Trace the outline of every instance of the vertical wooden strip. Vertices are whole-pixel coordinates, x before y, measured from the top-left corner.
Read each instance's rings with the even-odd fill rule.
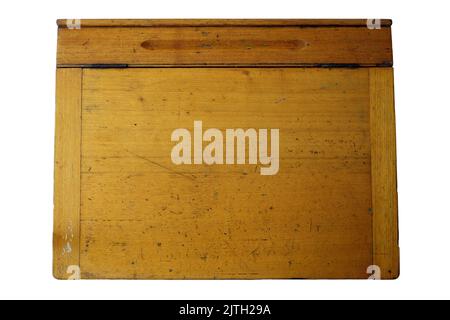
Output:
[[[82,78],[82,69],[72,69],[58,69],[56,80],[56,122],[55,167],[54,222],[53,252],[54,256],[53,261],[54,265],[53,272],[55,278],[60,279],[76,278],[79,273],[79,247],[80,213],[80,177],[81,133],[81,100]]]
[[[382,279],[394,279],[399,277],[398,216],[396,162],[396,144],[393,72],[393,68],[372,68],[370,72],[370,107],[372,182],[373,220],[373,251],[374,265],[380,266]]]

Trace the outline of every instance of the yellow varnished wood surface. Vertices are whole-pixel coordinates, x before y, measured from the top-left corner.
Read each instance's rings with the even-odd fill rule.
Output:
[[[370,101],[372,172],[374,228],[374,265],[378,265],[381,270],[381,278],[386,279],[396,279],[399,275],[399,257],[397,185],[396,164],[396,146],[393,69],[370,69]]]
[[[54,224],[53,251],[54,258],[53,275],[59,279],[68,279],[79,265],[79,242],[80,202],[81,134],[81,99],[82,73],[81,69],[57,69],[56,106],[56,134],[55,157],[55,184],[54,207]]]
[[[112,70],[85,69],[83,73],[81,172],[80,261],[82,278],[168,279],[285,278],[367,278],[367,267],[373,264],[373,224],[371,145],[371,107],[379,92],[377,84],[390,84],[374,80],[369,69],[235,68],[156,68]],[[261,176],[257,165],[174,165],[169,155],[174,144],[170,139],[171,132],[178,128],[192,129],[194,120],[202,120],[204,128],[280,128],[280,170],[276,176]]]
[[[368,272],[375,272],[371,278],[394,279],[399,276],[399,263],[394,95],[390,20],[380,20],[378,26],[367,26],[365,20],[114,20],[59,20],[57,65],[55,173],[54,276],[59,279],[154,279],[369,278]],[[203,131],[210,129],[279,129],[280,164],[278,174],[261,176],[262,164],[192,164],[175,165],[171,158],[171,132],[183,127],[193,132],[194,121],[203,121]]]
[[[305,29],[287,24],[255,27],[249,22],[247,26],[235,26],[231,23],[219,26],[213,24],[198,26],[174,26],[159,24],[153,27],[83,27],[82,22],[79,29],[59,28],[57,62],[59,66],[87,66],[93,64],[125,64],[131,66],[179,66],[188,65],[203,66],[207,65],[228,66],[257,66],[272,65],[303,66],[332,65],[376,66],[392,66],[391,28],[384,26],[379,29],[370,30],[366,25],[329,27],[318,24]]]

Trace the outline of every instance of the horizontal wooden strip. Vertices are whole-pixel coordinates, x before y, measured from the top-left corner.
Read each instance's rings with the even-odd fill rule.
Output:
[[[151,28],[138,27],[134,28],[105,28],[94,27],[77,29],[59,29],[59,36],[57,62],[59,66],[90,66],[94,65],[153,66],[237,66],[285,65],[298,66],[392,66],[391,28],[372,29],[357,27],[311,28],[285,27],[263,27],[259,28],[245,27],[187,27],[173,28],[169,27]]]
[[[157,20],[149,19],[83,19],[79,21],[83,28],[88,27],[184,27],[191,26],[196,27],[207,26],[211,27],[214,26],[218,27],[229,26],[252,26],[256,27],[273,26],[298,26],[311,27],[318,26],[322,27],[327,26],[367,26],[367,19],[155,19]],[[58,19],[57,25],[62,28],[66,28],[72,19]],[[393,21],[386,19],[381,19],[381,26],[391,26]]]

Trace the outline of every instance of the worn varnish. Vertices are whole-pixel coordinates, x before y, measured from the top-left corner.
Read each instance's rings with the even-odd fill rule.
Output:
[[[381,21],[381,29],[371,30],[360,20],[273,20],[81,20],[81,29],[67,29],[63,20],[59,22],[55,195],[54,275],[59,279],[73,278],[73,267],[79,267],[81,279],[187,279],[338,278],[367,279],[369,266],[380,267],[382,279],[396,278],[399,273],[393,84],[390,21]],[[228,128],[278,128],[280,133],[280,165],[278,174],[266,177],[260,174],[260,164],[230,165],[174,165],[171,159],[171,133],[178,128],[192,129],[195,120],[202,120],[204,129],[216,128],[224,132]]]
[[[390,28],[385,27],[376,31],[358,27],[332,27],[316,28],[276,27],[197,27],[119,28],[115,27],[107,28],[94,27],[77,30],[59,29],[58,62],[60,66],[70,65],[109,64],[148,65],[152,66],[189,65],[269,65],[277,64],[286,65],[299,64],[313,66],[320,64],[338,65],[347,64],[376,66],[381,65],[391,66],[392,60],[392,50],[390,44]]]
[[[73,69],[58,69],[56,76],[57,87],[56,92],[56,135],[55,158],[55,186],[54,209],[54,276],[60,278],[68,278],[67,271],[73,266],[79,266],[80,201],[81,159],[81,106],[82,70]]]
[[[397,212],[397,193],[395,123],[393,80],[393,73],[392,69],[377,69],[375,68],[370,70],[371,143],[372,165],[372,178],[374,219],[373,223],[374,227],[374,264],[384,266],[381,272],[382,278],[393,278],[398,277],[399,273],[398,223]]]

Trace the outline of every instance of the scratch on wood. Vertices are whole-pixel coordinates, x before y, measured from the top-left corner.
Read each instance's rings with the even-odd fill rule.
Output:
[[[187,175],[177,171],[165,166],[158,163],[147,158],[133,153],[128,150],[125,150],[125,151],[134,156],[147,162],[164,169],[168,171],[183,177],[191,180],[195,181],[196,177],[191,175]]]

